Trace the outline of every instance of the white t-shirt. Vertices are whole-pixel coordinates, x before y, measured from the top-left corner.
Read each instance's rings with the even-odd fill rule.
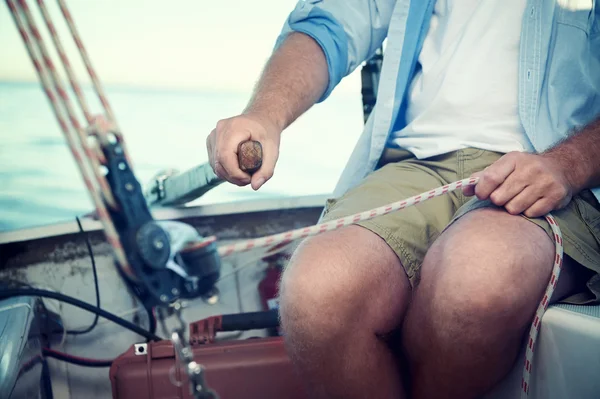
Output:
[[[421,69],[412,80],[407,106],[407,127],[392,134],[390,144],[402,147],[412,152],[420,159],[468,147],[474,147],[497,152],[532,151],[532,146],[524,131],[518,115],[518,66],[521,26],[526,0],[437,0],[429,28],[419,59]]]

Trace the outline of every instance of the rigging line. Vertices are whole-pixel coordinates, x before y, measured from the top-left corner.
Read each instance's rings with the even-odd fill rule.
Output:
[[[129,164],[131,170],[133,170],[133,163],[123,137],[114,113],[108,99],[101,82],[92,64],[91,60],[82,40],[71,14],[64,0],[56,0],[65,19],[77,48],[95,89],[97,95],[104,109],[109,121],[114,128],[117,137],[124,151],[125,156]],[[38,2],[43,2],[43,0],[38,0]]]
[[[70,83],[88,124],[92,124],[93,120],[92,114],[86,100],[74,71],[69,61],[59,36],[49,14],[46,6],[43,0],[37,0],[37,3],[55,46],[69,80]]]
[[[34,42],[30,37],[14,0],[6,0],[8,6],[40,80],[63,133],[74,157],[89,193],[96,208],[99,218],[103,225],[107,239],[113,248],[116,260],[125,269],[129,268],[127,259],[115,228],[109,216],[103,201],[97,189],[93,184],[92,174],[89,170],[89,163],[79,147],[76,139],[77,135],[73,133],[67,124],[64,112],[59,105],[59,100],[53,92],[45,67],[53,67],[52,61],[48,58],[41,62],[34,48]],[[40,52],[39,46],[42,39],[32,18],[25,0],[19,0],[18,3],[22,11]]]
[[[87,132],[79,122],[75,113],[69,97],[55,66],[52,62],[49,54],[25,0],[19,0],[27,21],[35,39],[45,64],[49,72],[57,92],[71,124],[76,131],[79,137],[81,147],[84,151],[87,157],[86,162],[93,173],[106,202],[114,209],[117,207],[114,197],[106,179],[101,172],[99,159],[89,145]],[[89,124],[92,124],[94,118],[89,113],[85,99],[77,82],[73,80],[74,76],[54,25],[42,0],[38,0],[37,3],[64,68],[72,84],[75,95]]]

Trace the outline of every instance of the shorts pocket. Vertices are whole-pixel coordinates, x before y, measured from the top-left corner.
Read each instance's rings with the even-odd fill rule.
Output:
[[[597,248],[600,248],[600,206],[591,192],[587,191],[581,193],[579,198],[574,199],[582,219],[589,229],[596,240]]]

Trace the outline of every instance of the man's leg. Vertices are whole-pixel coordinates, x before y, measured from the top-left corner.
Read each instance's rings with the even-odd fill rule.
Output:
[[[446,230],[431,247],[423,262],[420,282],[417,287],[403,326],[403,344],[408,357],[412,376],[412,397],[417,399],[432,398],[476,398],[492,388],[511,368],[519,352],[524,334],[527,330],[550,277],[555,251],[554,243],[541,228],[521,217],[511,215],[499,209],[479,209],[466,214]]]
[[[396,328],[402,320],[410,298],[410,284],[396,255],[384,241],[372,232],[359,226],[349,227],[306,240],[298,249],[283,276],[281,288],[281,318],[287,350],[314,398],[403,398],[403,387],[397,363],[387,345],[380,337]]]

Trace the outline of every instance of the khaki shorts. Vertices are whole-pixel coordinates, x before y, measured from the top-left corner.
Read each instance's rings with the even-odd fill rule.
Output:
[[[340,198],[327,200],[323,221],[333,220],[394,202],[470,176],[474,173],[482,170],[500,158],[504,154],[478,149],[469,148],[421,160],[406,150],[386,150],[378,169],[363,180],[361,184],[350,190]],[[469,211],[484,207],[496,207],[489,202],[465,196],[458,190],[440,197],[434,198],[421,204],[369,220],[356,223],[380,236],[396,252],[413,286],[418,280],[420,266],[430,245],[450,224]],[[562,230],[565,253],[588,270],[587,287],[582,287],[578,294],[570,297],[565,301],[573,303],[589,303],[600,302],[600,218],[600,206],[590,190],[585,190],[574,198],[566,208],[552,212]],[[553,237],[550,227],[544,218],[526,218],[545,230],[549,236]]]

